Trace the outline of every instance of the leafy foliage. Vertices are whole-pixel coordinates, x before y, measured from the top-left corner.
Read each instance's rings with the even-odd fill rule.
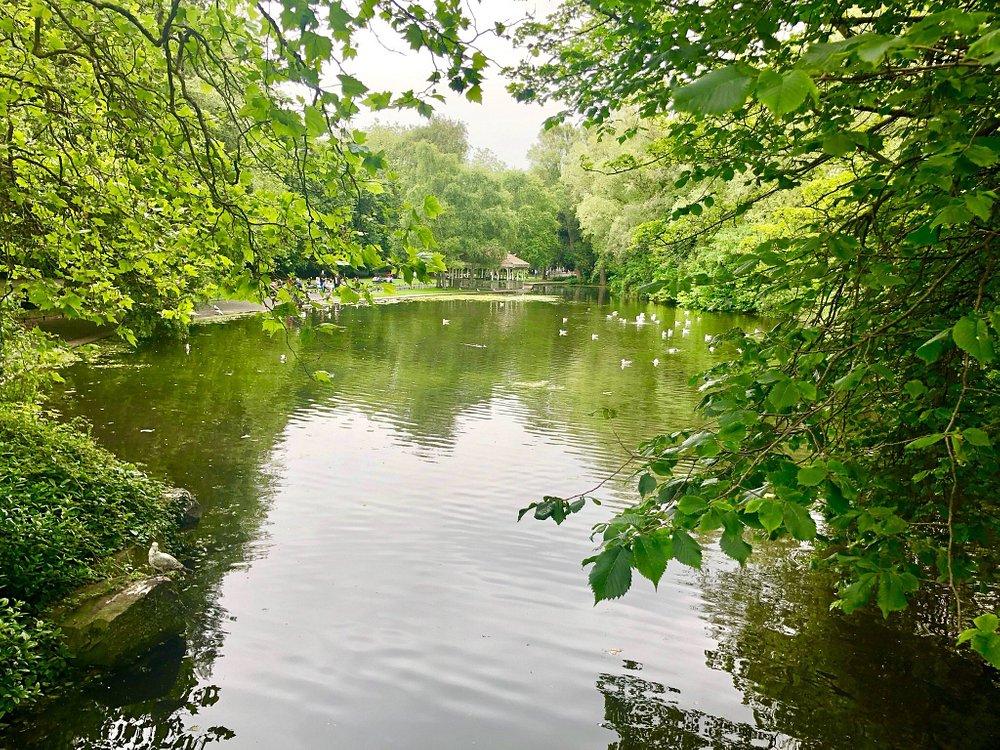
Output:
[[[39,697],[43,690],[59,677],[64,666],[60,644],[52,627],[44,621],[29,614],[14,601],[0,597],[0,664],[4,665],[0,673],[0,719],[17,707]]]
[[[340,2],[259,4],[235,0],[206,5],[175,0],[166,5],[137,2],[5,2],[0,3],[0,114],[6,124],[0,133],[0,257],[4,270],[2,295],[117,327],[129,341],[161,320],[187,320],[200,293],[212,282],[227,281],[266,296],[281,248],[291,248],[323,267],[380,265],[379,246],[351,221],[355,203],[383,190],[376,176],[384,164],[345,125],[361,106],[412,108],[429,115],[429,98],[442,83],[475,99],[487,59],[470,46],[478,35],[456,0],[441,1],[429,12],[417,2],[365,2],[350,12]],[[436,60],[427,95],[373,91],[342,67],[355,53],[354,36],[378,19]],[[398,260],[409,273],[424,274],[432,252],[426,244],[409,246]],[[322,72],[332,64],[341,68],[330,85]]]
[[[498,267],[510,251],[537,268],[545,269],[555,261],[560,245],[555,200],[547,186],[532,174],[470,158],[466,130],[461,123],[436,117],[426,125],[410,128],[377,128],[371,132],[371,143],[383,150],[387,162],[397,175],[396,186],[404,206],[423,206],[428,219],[434,218],[434,247],[443,254],[450,267],[475,266]],[[428,200],[433,200],[432,211],[427,212]]]
[[[174,509],[162,500],[163,487],[140,472],[136,467],[121,462],[97,446],[79,426],[54,424],[25,408],[0,406],[0,596],[19,599],[41,607],[97,575],[95,565],[105,557],[131,545],[162,537],[174,528]]]
[[[647,124],[656,122],[673,162],[689,165],[676,187],[693,187],[695,200],[667,217],[682,230],[665,240],[674,247],[711,242],[731,223],[773,200],[803,209],[792,230],[748,237],[735,255],[694,286],[728,285],[733,278],[771,303],[778,324],[759,337],[734,330],[723,343],[729,359],[698,380],[707,428],[659,436],[641,448],[650,464],[685,467],[662,476],[649,498],[608,524],[622,531],[604,539],[605,551],[636,548],[636,539],[661,528],[672,535],[674,559],[697,565],[695,532],[722,530],[722,550],[742,562],[750,552],[746,537],[789,538],[813,543],[820,562],[840,574],[837,605],[848,613],[874,600],[885,615],[905,607],[919,587],[948,597],[953,606],[952,632],[963,630],[974,598],[995,596],[1000,472],[992,437],[1000,421],[995,339],[1000,335],[996,265],[999,67],[997,14],[945,0],[936,2],[676,3],[596,2],[563,4],[547,21],[530,24],[521,33],[547,62],[522,65],[513,89],[524,99],[558,98],[568,105],[563,117],[580,112],[598,132],[641,141]],[[990,621],[978,617],[973,647],[990,652]],[[641,181],[641,159],[630,159],[629,180]],[[623,111],[637,115],[638,122],[621,127]]]

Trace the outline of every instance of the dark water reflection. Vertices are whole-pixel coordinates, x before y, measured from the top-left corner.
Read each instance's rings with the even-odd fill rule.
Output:
[[[594,607],[579,562],[591,552],[586,529],[611,511],[595,507],[559,528],[535,522],[513,523],[517,508],[544,493],[571,493],[587,488],[618,466],[626,447],[660,430],[689,424],[697,396],[687,379],[712,361],[703,336],[755,322],[704,314],[687,337],[660,338],[682,313],[650,306],[665,322],[639,327],[605,319],[612,308],[581,299],[562,302],[425,302],[343,311],[341,332],[302,342],[265,338],[254,320],[196,329],[189,354],[174,344],[73,370],[60,409],[89,418],[101,443],[200,496],[206,517],[179,552],[196,571],[183,582],[189,625],[185,640],[166,644],[131,669],[79,688],[19,725],[1,743],[11,747],[184,748],[208,747],[497,748],[993,747],[1000,732],[996,709],[1000,690],[988,671],[901,624],[885,625],[879,617],[830,615],[826,585],[779,549],[767,549],[745,570],[710,552],[703,573],[671,566],[657,594],[644,582],[624,601]],[[611,504],[630,501],[629,483],[606,488]],[[333,372],[333,386],[319,385],[306,376],[313,368]],[[640,307],[618,305],[633,320]]]

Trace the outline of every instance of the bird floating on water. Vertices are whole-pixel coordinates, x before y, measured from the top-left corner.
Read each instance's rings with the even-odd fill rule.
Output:
[[[704,337],[704,341],[707,343],[711,343],[713,339],[712,335],[706,334]]]
[[[568,323],[568,317],[564,317],[563,316],[562,321],[564,324]]]
[[[622,358],[624,359],[621,359],[620,364],[621,368],[623,369],[632,365],[632,361],[627,359]]]
[[[287,362],[287,358],[285,354],[281,354],[279,358],[279,362],[283,364]]]
[[[598,334],[594,333],[591,335],[591,339],[596,341],[599,337]]]
[[[188,342],[186,343],[185,344],[185,352],[186,354],[190,354],[190,348],[191,350],[190,343]]]
[[[568,331],[564,329],[559,329],[559,336],[566,336],[568,333]]]
[[[610,321],[615,317],[611,314],[607,314],[609,315],[606,315],[606,319]]]
[[[652,363],[654,367],[658,367],[660,362],[661,361],[657,358],[652,359]]]
[[[673,337],[674,333],[674,329],[668,329],[665,333],[665,338],[669,338]]]
[[[185,566],[170,554],[160,551],[158,543],[154,541],[151,546],[148,552],[148,561],[151,567],[158,572],[166,572],[178,570],[186,570]]]
[[[645,313],[639,313],[639,314],[636,319],[636,325],[642,325],[646,323],[646,317]]]
[[[442,319],[442,325],[445,326],[449,325],[451,321],[448,319]]]
[[[612,317],[617,317],[619,316],[619,312],[617,311],[613,311],[611,314]]]
[[[679,321],[675,321],[674,326],[676,328],[681,326],[681,322]]]
[[[668,336],[668,331],[662,331],[661,334],[661,339],[666,339]]]
[[[687,336],[690,334],[690,330],[689,328],[685,328],[683,329],[682,330],[682,336]]]
[[[679,348],[669,348],[666,350],[667,354],[675,354],[679,352]]]
[[[716,348],[715,346],[710,346],[709,348],[709,352],[712,353],[714,353]]]

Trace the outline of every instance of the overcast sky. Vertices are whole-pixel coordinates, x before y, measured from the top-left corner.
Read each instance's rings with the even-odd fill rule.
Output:
[[[435,103],[436,113],[466,122],[473,148],[487,148],[512,167],[527,166],[527,149],[535,141],[544,119],[559,109],[554,104],[545,107],[517,103],[506,90],[506,81],[495,67],[491,67],[483,84],[483,104],[475,104],[448,90],[447,103]],[[408,89],[422,90],[432,69],[425,50],[416,52],[385,26],[385,33],[371,34],[358,38],[358,57],[344,66],[374,90],[404,91]],[[508,24],[524,16],[529,11],[543,13],[555,8],[556,0],[485,0],[470,3],[480,29],[491,28],[497,20]],[[516,63],[525,54],[491,35],[479,41],[481,50],[502,65]],[[413,111],[403,113],[389,110],[373,114],[365,112],[356,120],[360,128],[369,125],[376,119],[381,122],[411,124],[420,122],[422,118]]]

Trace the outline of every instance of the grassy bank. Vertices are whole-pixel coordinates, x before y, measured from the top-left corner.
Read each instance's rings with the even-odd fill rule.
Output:
[[[0,404],[0,717],[42,695],[60,677],[66,665],[52,626],[45,619],[45,608],[81,584],[104,577],[108,571],[107,557],[127,547],[169,534],[174,527],[174,510],[162,501],[163,486],[96,445],[82,426],[57,424],[30,409]]]

